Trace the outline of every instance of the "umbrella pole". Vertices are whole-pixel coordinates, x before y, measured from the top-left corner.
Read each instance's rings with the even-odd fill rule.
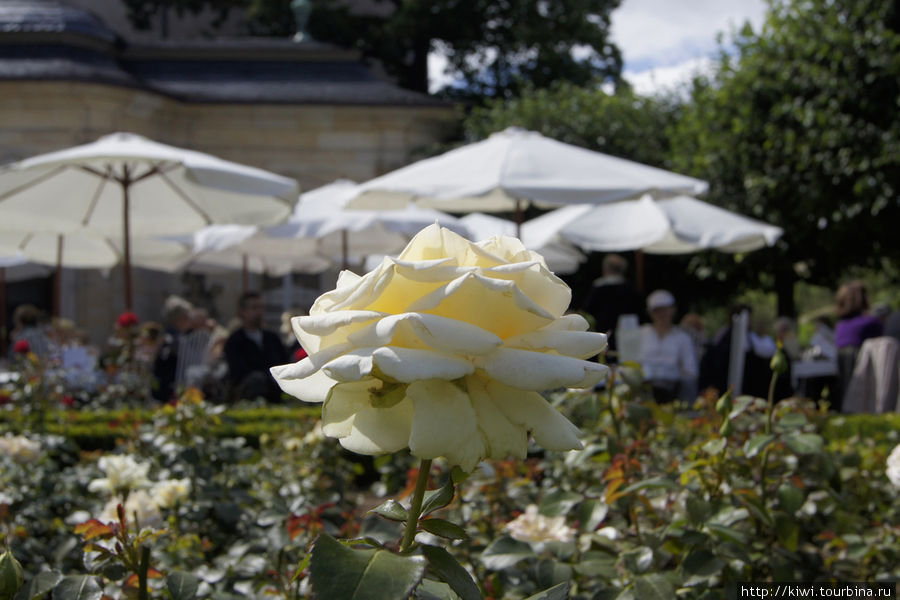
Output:
[[[644,254],[642,250],[639,249],[635,251],[636,284],[636,290],[639,294],[643,294],[644,290]]]
[[[62,268],[63,246],[63,235],[59,233],[57,240],[57,249],[56,268],[54,276],[53,305],[52,312],[52,316],[56,318],[60,318],[61,306],[61,288]]]
[[[6,273],[6,267],[0,268],[0,357],[5,357],[7,349],[7,296]]]
[[[130,247],[129,198],[129,183],[127,171],[125,180],[122,182],[123,192],[123,248],[125,291],[125,310],[130,312],[133,308],[132,282]]]
[[[523,213],[520,199],[516,198],[515,203],[515,211],[516,233],[516,237],[521,240],[521,229],[523,217]]]
[[[346,229],[341,230],[342,257],[342,270],[348,270],[348,233]]]
[[[249,273],[248,256],[245,252],[242,255],[242,289],[245,294],[249,291]]]

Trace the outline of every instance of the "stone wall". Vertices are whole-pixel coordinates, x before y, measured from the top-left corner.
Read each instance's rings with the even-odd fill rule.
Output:
[[[93,83],[28,81],[0,81],[0,164],[38,154],[89,142],[114,131],[131,131],[170,145],[187,147],[296,178],[305,191],[342,177],[362,181],[409,163],[421,149],[442,138],[454,118],[450,107],[405,107],[316,105],[210,104],[187,103],[141,90]],[[105,277],[94,271],[81,271],[64,279],[62,314],[89,330],[95,342],[105,338],[116,315],[124,308],[120,268]],[[142,319],[159,319],[161,303],[166,294],[182,292],[180,277],[144,271],[135,277],[136,308]],[[227,316],[232,314],[235,296],[240,292],[240,275],[222,276],[225,291],[217,300],[217,308]]]

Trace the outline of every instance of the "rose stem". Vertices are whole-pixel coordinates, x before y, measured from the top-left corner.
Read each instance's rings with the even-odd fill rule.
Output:
[[[405,530],[400,549],[401,553],[406,552],[412,544],[417,530],[418,522],[422,508],[423,500],[426,489],[428,477],[431,466],[431,459],[423,459],[418,470],[416,486],[409,511]]]

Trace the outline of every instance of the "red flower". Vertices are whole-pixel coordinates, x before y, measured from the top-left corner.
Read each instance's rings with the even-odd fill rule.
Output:
[[[19,339],[15,344],[13,348],[14,352],[20,354],[26,354],[31,351],[30,344],[27,339]]]
[[[75,405],[75,400],[73,396],[69,395],[65,395],[61,398],[61,402],[64,406],[69,407],[74,407]]]
[[[4,392],[0,392],[0,405],[4,405],[10,403],[12,400],[12,396],[8,392],[2,391]]]
[[[136,326],[139,324],[139,318],[134,312],[126,311],[120,315],[117,319],[116,324],[118,328],[126,328]]]
[[[296,350],[294,354],[294,359],[295,361],[299,361],[308,356],[307,352],[301,347]]]

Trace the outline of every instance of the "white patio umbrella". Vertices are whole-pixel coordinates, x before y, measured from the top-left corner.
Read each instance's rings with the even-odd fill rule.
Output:
[[[630,198],[651,191],[667,194],[701,194],[707,190],[707,182],[557,141],[534,132],[512,127],[482,140],[412,164],[361,184],[359,196],[348,206],[354,208],[394,208],[414,201],[419,205],[457,212],[490,212],[519,210],[522,201],[530,201],[545,208],[563,204],[598,204]]]
[[[555,213],[570,212],[574,209],[579,210],[585,205],[576,205],[562,208],[522,223],[520,233],[523,244],[529,249],[542,255],[551,271],[558,274],[569,274],[575,272],[585,257],[578,249],[558,236],[558,227],[554,232],[554,224],[551,220],[563,216],[568,223],[567,215],[559,215]],[[496,235],[516,236],[516,222],[480,213],[470,213],[459,220],[469,230],[472,241],[482,241]]]
[[[712,249],[724,252],[746,252],[773,245],[783,233],[782,229],[690,197],[682,196],[658,200],[646,195],[639,199],[598,206],[586,206],[559,229],[560,235],[574,244],[586,250],[607,251],[641,250],[653,254],[680,254]]]
[[[285,219],[296,200],[298,189],[296,181],[258,169],[223,160],[210,155],[161,144],[131,133],[115,133],[100,138],[96,142],[26,159],[0,169],[0,227],[7,230],[35,232],[63,233],[93,230],[106,235],[122,235],[125,276],[125,308],[132,306],[130,237],[192,232],[211,223],[273,224]]]

